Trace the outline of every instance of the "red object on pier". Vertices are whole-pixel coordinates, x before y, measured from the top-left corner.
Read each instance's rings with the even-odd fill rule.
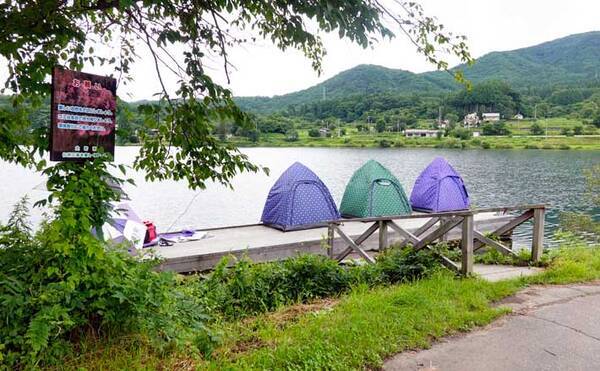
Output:
[[[146,234],[144,241],[144,243],[149,243],[153,241],[157,238],[156,228],[152,221],[145,221],[143,222],[147,229]]]

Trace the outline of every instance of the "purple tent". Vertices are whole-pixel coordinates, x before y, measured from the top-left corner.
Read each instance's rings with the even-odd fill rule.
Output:
[[[468,209],[470,205],[469,198],[464,182],[460,176],[445,159],[438,157],[433,160],[423,171],[416,180],[410,198],[412,209],[427,212],[439,212],[461,210]]]
[[[339,219],[340,215],[328,189],[315,173],[301,163],[297,162],[292,165],[280,176],[271,189],[267,198],[262,215],[261,222],[267,225],[284,231],[313,228],[323,226],[323,221]]]

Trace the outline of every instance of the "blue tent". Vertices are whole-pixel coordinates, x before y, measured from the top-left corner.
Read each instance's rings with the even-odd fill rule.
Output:
[[[416,180],[412,192],[410,200],[413,209],[426,212],[440,212],[462,210],[469,209],[470,205],[468,193],[462,178],[460,176],[445,159],[438,157],[433,160],[423,171]]]
[[[323,226],[323,221],[339,219],[340,215],[328,189],[315,173],[297,161],[283,173],[275,183],[269,192],[261,218],[261,223],[284,231],[313,228]]]

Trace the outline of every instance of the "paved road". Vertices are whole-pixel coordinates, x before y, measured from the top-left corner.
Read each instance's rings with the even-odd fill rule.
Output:
[[[532,287],[504,301],[501,305],[513,307],[513,313],[483,329],[464,335],[453,337],[434,345],[428,350],[401,353],[385,362],[384,370],[454,370],[461,371],[480,370],[484,371],[511,370],[600,370],[600,282],[589,284],[547,287]]]

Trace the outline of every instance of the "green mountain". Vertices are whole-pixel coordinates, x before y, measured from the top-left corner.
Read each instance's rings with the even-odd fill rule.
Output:
[[[537,88],[555,86],[572,86],[584,83],[600,83],[600,31],[573,35],[525,48],[509,51],[489,53],[477,59],[476,63],[470,67],[462,65],[453,68],[463,70],[467,78],[475,83],[491,80],[502,80],[517,88]],[[374,65],[360,65],[345,71],[321,83],[304,90],[279,96],[270,97],[237,97],[236,100],[241,107],[250,111],[261,112],[270,112],[284,109],[289,106],[320,101],[324,99],[331,100],[359,95],[365,96],[382,93],[434,95],[462,88],[447,72],[435,71],[417,74],[404,70],[392,69]]]

